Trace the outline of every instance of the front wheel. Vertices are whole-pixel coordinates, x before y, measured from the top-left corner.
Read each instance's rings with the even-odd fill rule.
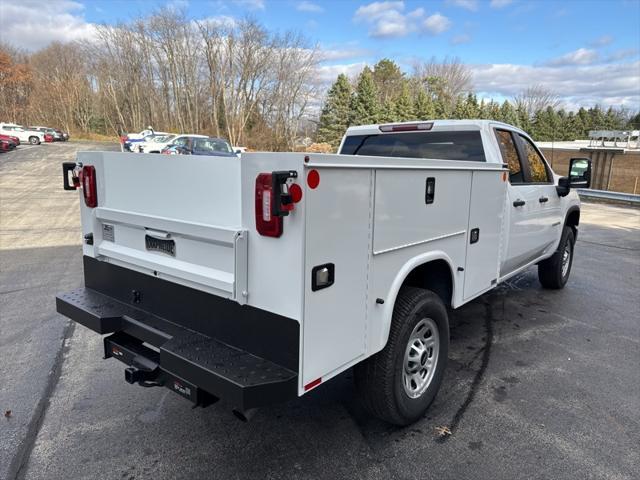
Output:
[[[39,138],[35,136],[31,136],[30,138],[29,136],[29,143],[32,145],[39,145],[40,143],[40,142]]]
[[[553,289],[559,289],[563,288],[568,280],[571,270],[573,259],[575,240],[575,236],[572,228],[566,225],[563,230],[558,248],[552,256],[538,264],[538,275],[540,283],[544,288]]]
[[[436,396],[442,381],[447,361],[449,344],[449,327],[446,307],[438,295],[430,291],[411,287],[401,289],[396,301],[387,344],[383,350],[356,366],[355,371],[356,386],[364,407],[373,415],[387,422],[398,425],[407,425],[421,418]]]

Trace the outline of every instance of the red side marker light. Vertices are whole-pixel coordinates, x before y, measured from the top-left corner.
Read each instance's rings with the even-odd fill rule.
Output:
[[[294,183],[289,188],[289,194],[293,203],[297,203],[301,201],[303,194],[303,192],[301,188],[298,184]]]
[[[307,183],[309,187],[309,188],[313,189],[317,188],[320,182],[320,176],[318,171],[314,169],[310,170],[307,176]]]
[[[322,382],[322,378],[320,377],[304,386],[304,390],[307,391],[311,390]]]

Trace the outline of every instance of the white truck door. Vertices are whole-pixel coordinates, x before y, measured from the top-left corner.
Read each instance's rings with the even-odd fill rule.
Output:
[[[540,246],[545,253],[554,246],[560,236],[562,225],[560,197],[557,193],[552,173],[543,156],[530,139],[522,135],[518,135],[521,145],[523,156],[527,163],[530,176],[531,185],[535,187],[533,202],[537,205],[537,211],[535,215],[537,222],[536,228],[539,232]]]
[[[508,232],[505,237],[506,248],[500,270],[500,277],[505,276],[530,262],[539,256],[545,248],[541,247],[545,242],[545,231],[542,222],[539,198],[540,194],[539,186],[528,181],[528,164],[518,147],[519,140],[516,133],[505,129],[495,129],[496,135],[504,163],[509,166],[509,183],[507,187],[507,203],[505,207],[509,224]]]

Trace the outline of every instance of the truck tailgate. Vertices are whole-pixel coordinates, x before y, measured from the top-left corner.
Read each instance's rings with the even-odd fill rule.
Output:
[[[93,233],[93,244],[85,244],[84,253],[95,258],[146,273],[244,303],[247,277],[247,232],[241,226],[240,159],[228,157],[176,156],[152,154],[131,155],[107,152],[83,152],[78,155],[78,161],[85,165],[94,165],[96,170],[98,197],[98,208],[88,209],[81,201],[84,234]]]

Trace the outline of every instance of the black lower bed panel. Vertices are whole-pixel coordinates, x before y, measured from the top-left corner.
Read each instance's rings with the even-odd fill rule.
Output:
[[[101,334],[115,334],[105,340],[105,357],[114,356],[127,364],[139,363],[158,367],[155,373],[149,375],[171,380],[169,387],[183,384],[192,385],[216,397],[226,399],[236,408],[243,410],[293,398],[297,395],[299,324],[294,320],[225,299],[147,275],[85,257],[85,288],[58,295],[56,301],[58,312]],[[135,351],[138,356],[135,362],[130,355],[112,355],[106,346],[110,345],[117,350],[122,343],[141,344]],[[159,349],[159,354],[141,345],[145,342]]]

